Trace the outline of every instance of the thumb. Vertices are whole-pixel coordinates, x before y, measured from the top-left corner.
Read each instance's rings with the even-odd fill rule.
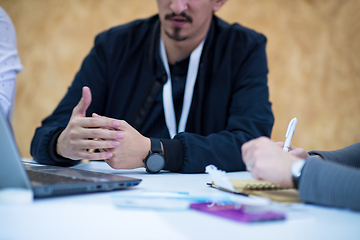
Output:
[[[82,97],[77,105],[74,109],[73,114],[79,116],[85,117],[86,113],[86,111],[90,105],[92,100],[91,92],[90,88],[85,86],[82,90]]]

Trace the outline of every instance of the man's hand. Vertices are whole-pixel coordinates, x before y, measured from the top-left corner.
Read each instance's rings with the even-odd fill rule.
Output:
[[[82,92],[82,98],[73,110],[71,117],[67,126],[60,135],[57,141],[56,151],[61,156],[74,160],[82,159],[95,160],[108,159],[113,156],[113,152],[102,152],[98,153],[94,152],[88,152],[87,149],[113,149],[119,146],[120,144],[119,140],[125,137],[123,131],[115,131],[120,125],[120,121],[106,118],[100,118],[86,117],[86,111],[91,103],[91,90],[87,87],[83,87]],[[98,141],[95,139],[102,139],[102,141]]]
[[[117,130],[122,132],[124,136],[120,141],[120,145],[116,148],[105,148],[101,150],[113,154],[113,156],[105,160],[108,164],[110,166],[115,169],[131,169],[141,167],[146,167],[143,161],[146,157],[150,151],[151,145],[150,139],[143,136],[135,129],[125,121],[120,120],[120,126],[117,127]],[[94,114],[93,115],[94,118],[98,118],[112,120],[109,118],[105,117]]]
[[[293,187],[293,183],[291,179],[291,166],[293,162],[299,160],[299,158],[289,153],[284,152],[282,149],[283,148],[266,137],[259,137],[259,138],[252,140],[243,144],[241,149],[244,162],[251,172],[252,176],[257,179],[269,181],[275,184],[281,185],[282,187],[289,188]]]
[[[309,155],[306,150],[302,149],[304,148],[299,148],[292,146],[290,146],[289,149],[289,153],[293,155],[302,159],[306,159],[310,156]],[[284,142],[277,142],[276,144],[282,148],[283,148],[284,144]]]

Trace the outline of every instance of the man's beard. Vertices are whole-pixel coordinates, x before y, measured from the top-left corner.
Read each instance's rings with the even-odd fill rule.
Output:
[[[180,35],[181,29],[182,28],[176,27],[173,28],[173,32],[172,34],[168,31],[165,30],[165,34],[171,39],[175,40],[176,41],[183,41],[187,39],[189,37],[185,36],[182,36]],[[193,21],[192,17],[187,15],[187,14],[183,12],[179,14],[177,14],[173,13],[165,15],[165,20],[170,20],[174,17],[180,16],[181,17],[185,18],[185,21],[192,23]]]
[[[175,27],[174,29],[173,27],[174,31],[173,34],[171,34],[167,31],[165,29],[165,34],[171,39],[175,40],[176,41],[183,41],[187,39],[187,36],[181,36],[180,34],[181,28],[179,28]]]

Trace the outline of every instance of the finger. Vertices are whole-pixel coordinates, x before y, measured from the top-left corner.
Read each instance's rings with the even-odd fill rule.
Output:
[[[253,144],[253,140],[249,140],[249,141],[244,143],[243,145],[242,143],[241,150],[243,157],[243,159],[245,155],[246,156],[248,151],[251,147]]]
[[[256,139],[252,139],[245,143],[241,146],[242,157],[245,164],[247,164],[250,160],[252,158],[251,156],[253,151],[257,149],[255,149],[255,144],[256,144],[258,140]]]
[[[92,117],[101,118],[101,116],[95,113],[94,114],[93,112]]]
[[[252,169],[250,165],[248,164],[246,164],[246,170],[249,172],[251,172]]]
[[[257,169],[253,168],[251,171],[251,174],[254,179],[259,179],[260,177]]]
[[[280,147],[281,148],[283,148],[284,144],[284,142],[276,142],[276,145]]]
[[[94,118],[101,118],[101,116],[95,113],[93,113],[92,116]],[[110,130],[117,130],[115,128],[111,127],[107,128]],[[113,124],[114,124],[114,123],[113,122]]]
[[[115,140],[124,139],[125,135],[125,133],[121,131],[111,130],[104,128],[84,128],[79,131],[77,137],[74,139],[94,139],[111,140]]]
[[[289,152],[292,151],[296,150],[298,148],[296,147],[295,147],[291,145],[289,147]]]
[[[304,159],[309,157],[309,154],[306,152],[307,151],[301,148],[296,148],[288,153],[292,154],[292,155],[300,158],[304,158]]]
[[[92,97],[90,88],[89,88],[85,86],[85,87],[82,88],[82,97],[77,105],[74,109],[73,114],[77,116],[85,117],[86,115],[86,111],[90,105],[92,100]]]
[[[78,149],[110,149],[118,147],[120,144],[120,142],[118,141],[106,141],[88,140],[79,140],[76,145],[75,148]]]
[[[119,130],[119,128],[121,125],[122,124],[120,120],[118,120],[110,118],[103,118],[87,117],[83,117],[85,118],[77,119],[79,125],[85,128],[105,128],[109,130]]]
[[[85,150],[83,151],[81,151],[77,152],[77,157],[82,158],[80,159],[93,160],[103,160],[108,159],[113,157],[113,153],[111,152],[94,152],[92,153]]]
[[[104,119],[110,121],[116,121],[114,122],[113,122],[113,126],[116,127],[117,130],[125,130],[130,126],[127,122],[123,120],[119,120],[111,118],[105,117],[106,116],[101,116],[95,113],[94,114],[93,112],[92,117],[97,118]]]

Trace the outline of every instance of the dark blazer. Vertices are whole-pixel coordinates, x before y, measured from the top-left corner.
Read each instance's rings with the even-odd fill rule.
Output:
[[[355,210],[360,211],[360,142],[342,149],[331,151],[312,151],[308,154],[315,155],[320,155],[324,160],[314,156],[310,157],[304,166],[299,182],[299,195],[302,200],[306,202],[343,208],[349,208]]]
[[[240,152],[241,145],[248,140],[261,136],[270,136],[274,120],[269,99],[269,92],[267,82],[267,75],[268,71],[265,48],[266,38],[260,34],[236,24],[230,25],[214,16],[205,43],[202,55],[191,107],[185,132],[177,134],[173,139],[161,139],[164,145],[166,156],[166,162],[165,169],[187,173],[204,172],[207,165],[212,164],[226,171],[246,170]],[[67,93],[54,112],[42,122],[42,126],[36,130],[31,147],[31,154],[38,163],[62,165],[66,166],[78,163],[58,156],[55,152],[55,144],[58,136],[68,123],[72,110],[76,105],[81,97],[81,87],[86,86],[90,87],[92,94],[92,103],[87,112],[89,116],[94,112],[107,117],[125,120],[134,126],[140,108],[144,105],[145,100],[156,79],[153,65],[156,34],[159,34],[159,19],[157,15],[148,19],[136,21],[113,28],[98,35],[95,40],[95,45],[84,61],[72,84]],[[152,137],[143,132],[141,125],[136,127],[139,132],[147,137]]]

